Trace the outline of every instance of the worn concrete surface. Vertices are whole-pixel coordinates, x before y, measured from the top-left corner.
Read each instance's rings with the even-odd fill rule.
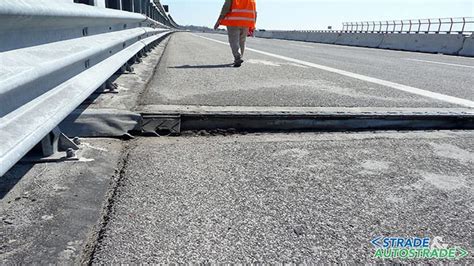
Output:
[[[148,91],[140,101],[141,105],[169,104],[174,105],[252,106],[353,107],[457,107],[454,105],[423,97],[313,68],[289,62],[248,51],[246,57],[246,61],[242,68],[234,68],[229,65],[232,61],[229,47],[203,39],[189,33],[177,33],[172,36],[170,42],[155,76],[151,82]],[[311,58],[312,51],[307,51],[303,59],[307,60]],[[280,50],[294,50],[286,46],[282,45]],[[410,85],[411,79],[407,78],[404,84]],[[344,65],[345,61],[339,61],[339,65]],[[225,38],[225,36],[215,36],[214,38]],[[267,47],[262,43],[263,50]],[[260,48],[250,42],[254,47]]]
[[[124,263],[255,262],[332,262],[361,263],[372,262],[374,250],[369,241],[378,236],[441,236],[447,244],[466,248],[472,254],[461,263],[473,263],[473,212],[474,132],[409,132],[312,134],[274,134],[238,135],[226,137],[145,138],[135,141],[123,173],[123,181],[117,192],[109,220],[94,257],[94,264]]]
[[[249,38],[248,47],[260,50],[331,67],[385,80],[407,85],[426,90],[466,99],[474,100],[474,95],[472,85],[474,81],[474,59],[466,57],[411,52],[407,52],[355,47],[292,41],[255,38]],[[199,35],[223,41],[227,40],[226,36],[217,34],[199,34]]]
[[[14,265],[79,264],[82,259],[86,260],[97,238],[96,233],[101,229],[101,221],[109,192],[113,188],[122,155],[123,142],[111,139],[83,139],[79,155],[81,160],[77,162],[69,162],[38,164],[18,164],[0,179],[0,264],[7,265]]]

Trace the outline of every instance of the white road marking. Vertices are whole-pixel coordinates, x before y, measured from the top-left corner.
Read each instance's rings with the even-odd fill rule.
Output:
[[[405,58],[405,60],[420,62],[430,63],[435,64],[445,65],[452,66],[468,68],[473,68],[474,70],[474,66],[463,65],[459,64],[446,63],[433,61],[425,60],[413,59],[409,58]]]
[[[259,64],[263,65],[276,67],[280,67],[283,65],[288,65],[303,68],[308,68],[308,67],[303,65],[292,63],[282,63],[265,60],[250,59],[245,61],[245,62],[251,64]]]
[[[290,44],[290,45],[300,47],[309,48],[313,48],[315,47],[307,45],[295,44]]]
[[[259,64],[268,66],[281,67],[281,63],[280,65],[279,63],[265,60],[249,59],[251,60],[246,60],[246,63],[253,64]]]
[[[313,63],[301,60],[279,55],[254,49],[250,48],[246,48],[246,50],[255,52],[261,54],[280,59],[311,67],[334,73],[360,80],[384,86],[388,87],[409,93],[418,95],[442,101],[467,107],[474,108],[474,101],[469,100],[429,91],[405,85],[359,74]],[[228,45],[228,43],[205,37],[193,34],[198,37],[221,44]]]

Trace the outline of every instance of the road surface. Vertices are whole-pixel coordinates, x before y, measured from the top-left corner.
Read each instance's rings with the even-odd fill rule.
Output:
[[[183,263],[190,262],[208,263],[251,262],[279,263],[283,262],[308,263],[348,262],[359,263],[376,262],[373,258],[375,250],[369,241],[378,236],[440,236],[450,245],[469,248],[472,253],[472,231],[474,152],[474,133],[437,132],[405,133],[387,133],[269,134],[217,137],[155,138],[140,139],[133,144],[109,221],[94,258],[96,264],[147,262]]]
[[[278,133],[230,134],[226,132],[189,132],[178,137],[147,138],[142,136],[128,142],[115,139],[83,139],[80,162],[16,165],[0,183],[1,193],[0,261],[5,264],[91,263],[96,264],[123,263],[186,263],[193,262],[302,263],[376,263],[372,239],[379,236],[426,237],[442,237],[445,244],[466,249],[470,254],[459,263],[473,264],[474,131],[404,131],[328,133]],[[407,108],[414,112],[424,107],[442,111],[474,107],[473,77],[474,60],[469,58],[265,39],[250,39],[242,68],[233,68],[231,54],[224,35],[176,33],[146,58],[134,71],[117,78],[118,94],[94,95],[83,107],[121,111],[155,110],[167,105],[182,108],[189,105],[242,110],[253,108],[368,108],[388,110]],[[416,263],[440,263],[419,259]]]
[[[474,94],[472,90],[474,61],[469,58],[382,50],[264,39],[249,39],[248,47],[270,55],[247,51],[244,66],[236,70],[229,65],[232,61],[228,45],[224,43],[226,37],[219,35],[180,33],[173,36],[148,92],[140,104],[145,105],[167,104],[182,105],[243,106],[292,106],[315,107],[445,107],[474,107]],[[219,43],[212,40],[223,41]]]

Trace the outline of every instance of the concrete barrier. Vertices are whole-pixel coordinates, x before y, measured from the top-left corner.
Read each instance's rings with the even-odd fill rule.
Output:
[[[459,55],[464,56],[474,57],[474,35],[470,36],[472,37],[466,37],[464,42],[462,50],[459,53]]]
[[[305,40],[305,41],[310,42],[314,42],[318,43],[322,41],[323,37],[322,39],[322,35],[321,33],[313,32],[309,32],[306,39]]]
[[[272,32],[268,31],[257,31],[255,34],[256,37],[265,38],[272,38],[273,36]]]
[[[454,55],[457,55],[459,51],[463,48],[464,39],[464,35],[454,35],[445,34],[447,35],[435,34],[386,34],[379,48],[398,50],[422,52],[439,53]]]
[[[273,32],[266,32],[264,35],[265,38],[273,38]]]
[[[402,34],[356,33],[317,32],[287,31],[266,31],[257,33],[256,37],[310,42],[364,47],[375,48],[420,52],[439,53],[453,55],[470,56],[474,56],[474,36],[466,37],[460,34]]]
[[[305,41],[307,39],[308,33],[309,32],[292,32],[289,37],[291,39],[289,40],[301,41]]]
[[[339,37],[337,39],[335,43],[336,44],[342,45],[355,46],[375,48],[379,47],[383,40],[384,36],[383,34],[371,33],[341,33]]]
[[[272,38],[277,39],[284,39],[285,35],[286,37],[286,32],[282,31],[273,31],[272,34]]]
[[[309,32],[305,41],[310,42],[322,43],[331,44],[335,44],[336,41],[340,34],[338,33],[315,32]]]
[[[285,32],[282,32],[282,36],[281,39],[288,40],[292,40],[291,37],[293,36],[294,32],[287,31],[283,31]]]
[[[265,32],[259,31],[255,31],[255,35],[254,36],[256,37],[263,38]]]

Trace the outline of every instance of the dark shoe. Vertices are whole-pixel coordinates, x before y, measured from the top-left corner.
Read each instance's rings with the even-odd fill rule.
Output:
[[[234,63],[234,67],[240,67],[244,61],[241,59],[237,59],[239,60],[235,60]]]

